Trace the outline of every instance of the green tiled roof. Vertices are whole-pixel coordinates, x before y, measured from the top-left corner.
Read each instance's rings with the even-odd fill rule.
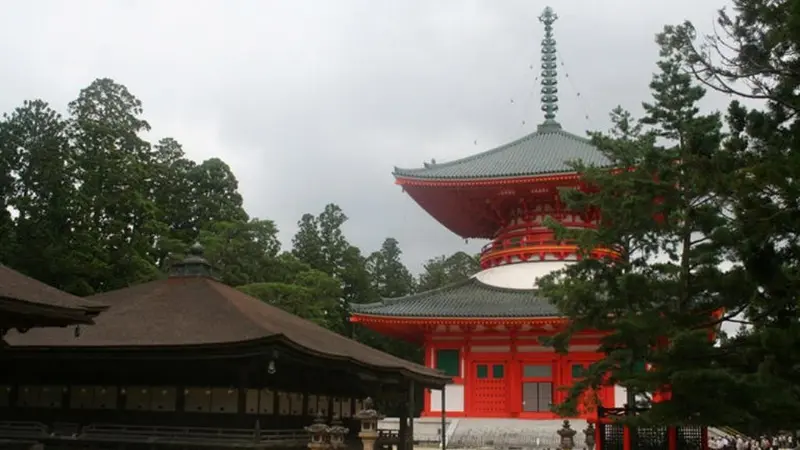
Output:
[[[367,304],[351,304],[352,311],[357,314],[402,317],[537,317],[556,317],[560,315],[557,309],[546,300],[537,297],[534,289],[515,289],[494,287],[481,282],[474,277],[467,280],[437,289],[399,298],[385,299],[379,302]]]
[[[410,169],[395,168],[394,176],[430,179],[464,179],[513,177],[568,172],[573,170],[566,164],[571,161],[580,160],[585,164],[603,167],[609,166],[610,162],[597,148],[592,145],[589,139],[566,132],[556,123],[539,125],[537,131],[511,143],[476,155],[445,163],[427,163],[424,168]]]

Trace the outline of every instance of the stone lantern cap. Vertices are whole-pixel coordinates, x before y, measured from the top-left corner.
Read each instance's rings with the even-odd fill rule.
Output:
[[[349,431],[348,427],[344,427],[342,421],[338,415],[334,415],[334,416],[331,422],[331,426],[329,428],[329,433],[338,436],[342,436],[346,435]]]
[[[363,409],[355,414],[355,418],[362,421],[367,421],[372,420],[376,421],[381,420],[386,417],[374,409],[374,405],[373,400],[368,396],[363,403]]]
[[[313,435],[318,435],[323,434],[329,432],[329,427],[325,423],[324,417],[320,411],[316,416],[311,425],[304,427],[305,431]]]
[[[564,420],[563,423],[562,428],[557,431],[557,434],[561,437],[571,438],[574,437],[577,432],[573,429],[571,427],[569,420]]]

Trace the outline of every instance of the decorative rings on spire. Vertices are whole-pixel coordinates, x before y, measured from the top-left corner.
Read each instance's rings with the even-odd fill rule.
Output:
[[[539,21],[544,25],[545,34],[541,42],[541,71],[540,75],[541,83],[541,108],[544,113],[545,118],[545,122],[554,122],[558,110],[557,67],[557,58],[556,41],[553,37],[553,24],[558,18],[551,7],[547,6],[539,17]]]

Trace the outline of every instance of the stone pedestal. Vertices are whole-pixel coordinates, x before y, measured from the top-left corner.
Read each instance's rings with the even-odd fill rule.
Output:
[[[345,436],[349,433],[349,429],[343,426],[343,424],[338,415],[335,415],[332,420],[331,425],[328,431],[330,438],[330,446],[332,450],[337,450],[345,448]]]
[[[574,448],[574,438],[576,431],[571,428],[569,420],[564,420],[563,423],[562,428],[557,431],[557,433],[560,437],[560,444],[559,448],[563,450],[570,450]]]
[[[363,401],[363,409],[355,414],[355,418],[361,422],[361,429],[358,436],[362,440],[363,450],[374,450],[375,442],[378,438],[379,434],[377,427],[378,421],[385,417],[379,413],[374,409],[373,400],[368,397]]]
[[[594,450],[596,442],[596,431],[595,427],[593,423],[589,423],[587,427],[583,432],[585,436],[585,442],[587,450]]]

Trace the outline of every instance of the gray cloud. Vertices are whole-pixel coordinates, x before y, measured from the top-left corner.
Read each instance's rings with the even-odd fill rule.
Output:
[[[417,270],[425,259],[460,249],[475,251],[482,243],[464,244],[421,210],[392,183],[392,166],[414,167],[431,158],[443,161],[486,150],[531,132],[540,120],[535,70],[542,30],[537,18],[546,1],[389,0],[215,1],[42,1],[9,3],[0,19],[0,52],[5,68],[0,74],[0,106],[5,112],[28,98],[41,97],[61,108],[95,77],[111,77],[126,85],[143,100],[155,137],[173,136],[183,143],[192,158],[220,157],[234,167],[250,214],[277,221],[284,244],[288,246],[298,218],[305,212],[319,212],[328,201],[340,204],[350,218],[348,237],[367,252],[377,247],[386,235],[399,238],[410,266]],[[559,119],[570,132],[607,128],[607,112],[619,103],[635,111],[648,94],[647,87],[657,55],[653,37],[665,24],[689,19],[709,31],[717,9],[728,3],[721,0],[572,0],[552,3],[560,17],[554,28],[563,65],[560,76],[561,108]],[[710,107],[723,108],[727,99],[712,97]]]

